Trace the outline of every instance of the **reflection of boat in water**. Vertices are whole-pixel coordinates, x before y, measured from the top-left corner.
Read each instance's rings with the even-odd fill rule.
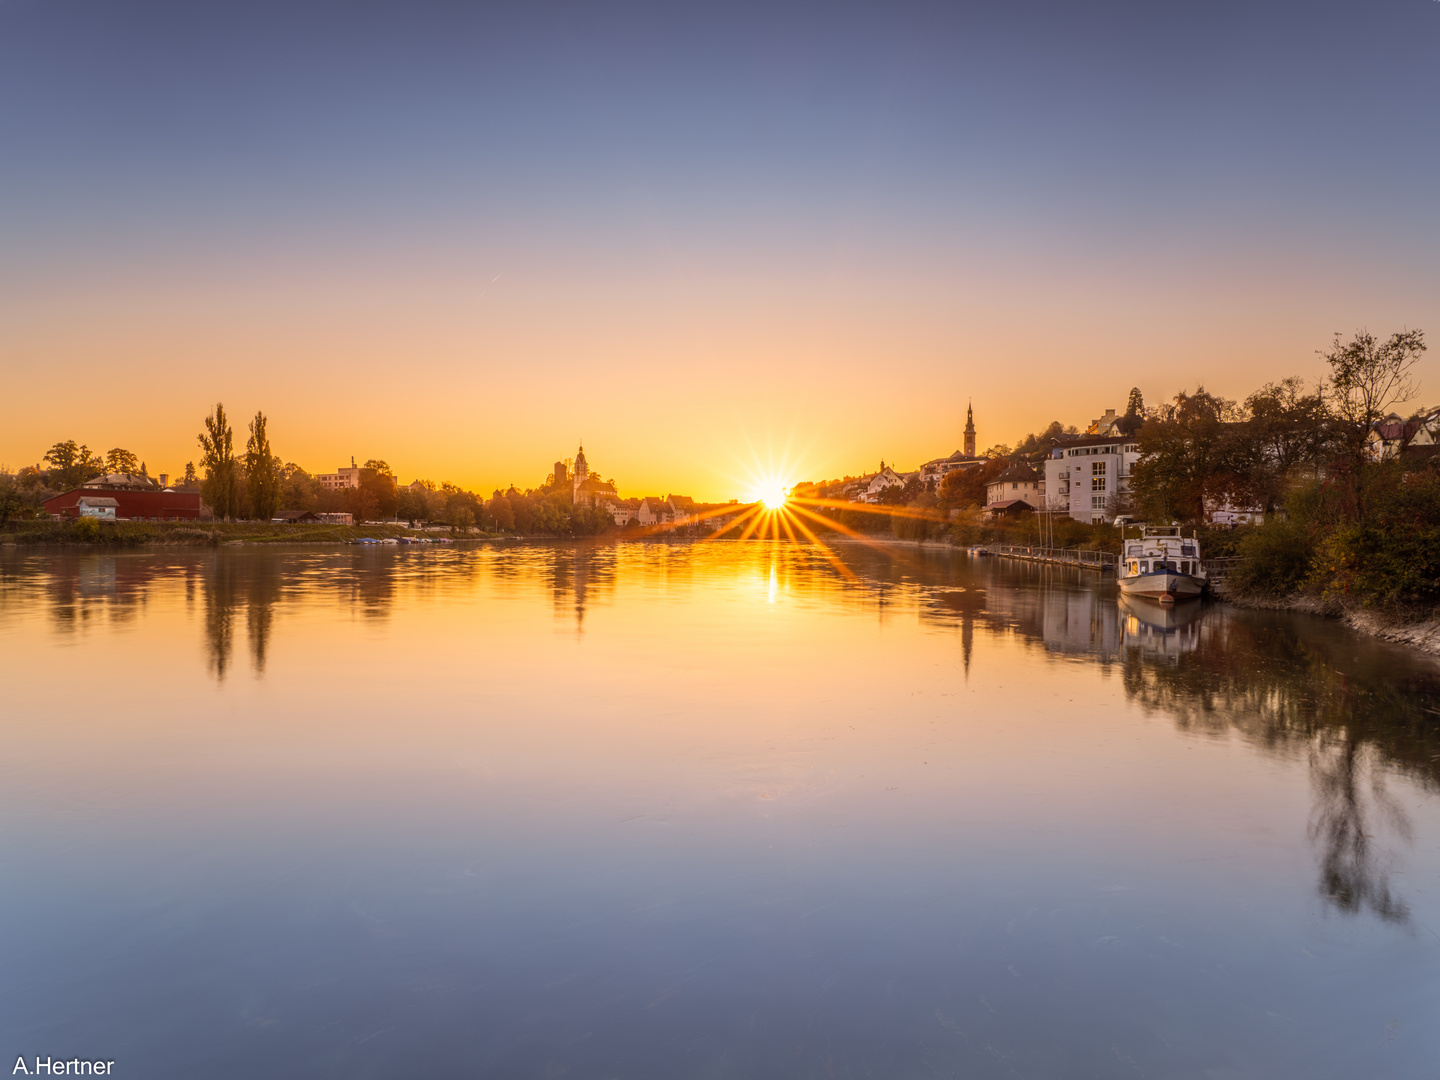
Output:
[[[1175,659],[1182,653],[1192,651],[1199,643],[1199,623],[1204,611],[1204,605],[1194,604],[1179,606],[1161,603],[1154,599],[1140,595],[1121,595],[1117,601],[1123,617],[1122,634],[1125,643],[1139,645],[1143,652]]]
[[[1141,534],[1139,538],[1122,537],[1122,556],[1117,581],[1123,593],[1135,596],[1147,596],[1164,603],[1172,603],[1176,600],[1200,597],[1206,585],[1206,574],[1201,564],[1198,540],[1193,536],[1185,539],[1177,526],[1139,526]]]

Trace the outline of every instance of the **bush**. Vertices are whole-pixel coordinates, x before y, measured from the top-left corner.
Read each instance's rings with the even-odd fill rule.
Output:
[[[1241,530],[1234,551],[1243,561],[1237,564],[1227,578],[1227,586],[1236,593],[1247,595],[1287,594],[1297,591],[1310,575],[1314,553],[1313,544],[1302,524],[1287,518],[1271,518],[1262,525]],[[1212,551],[1206,549],[1205,554],[1216,557]]]

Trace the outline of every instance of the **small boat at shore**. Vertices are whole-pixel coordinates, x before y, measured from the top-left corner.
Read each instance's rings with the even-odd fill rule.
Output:
[[[1122,532],[1122,555],[1117,575],[1117,583],[1125,594],[1145,597],[1165,603],[1202,596],[1207,583],[1207,576],[1201,562],[1198,540],[1193,534],[1188,538],[1182,536],[1178,526],[1135,526],[1141,534],[1137,539],[1125,536],[1128,526]]]

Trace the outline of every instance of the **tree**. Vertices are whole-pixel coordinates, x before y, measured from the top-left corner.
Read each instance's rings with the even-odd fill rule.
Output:
[[[8,469],[0,468],[0,523],[3,523],[20,514],[25,506],[25,499],[16,477],[10,473]]]
[[[1300,377],[1289,377],[1277,383],[1269,383],[1248,398],[1244,406],[1249,415],[1237,449],[1239,464],[1249,475],[1256,505],[1262,505],[1267,512],[1272,511],[1283,501],[1288,483],[1302,470],[1315,468],[1328,458],[1334,435],[1334,425],[1321,388],[1307,393]]]
[[[318,504],[318,486],[311,475],[295,463],[287,463],[281,467],[279,508],[290,510],[313,511]]]
[[[981,506],[985,505],[987,487],[991,480],[1009,467],[1011,461],[998,457],[988,460],[978,467],[955,469],[945,476],[940,486],[939,499],[946,507],[962,509],[971,506]]]
[[[1038,434],[1032,433],[1026,436],[1016,447],[1014,453],[1021,455],[1028,455],[1040,450],[1048,448],[1059,436],[1066,433],[1066,428],[1060,421],[1054,420]]]
[[[187,462],[185,466],[184,476],[182,482],[184,487],[195,487],[198,481],[198,476],[193,462]]]
[[[1380,342],[1366,331],[1357,331],[1351,342],[1343,345],[1337,332],[1330,350],[1318,353],[1332,368],[1327,391],[1331,405],[1340,421],[1347,455],[1356,468],[1363,459],[1367,438],[1374,424],[1386,415],[1392,405],[1411,399],[1418,393],[1419,387],[1413,376],[1413,369],[1426,348],[1422,330],[1396,332],[1386,341]]]
[[[104,464],[102,459],[92,454],[87,445],[76,445],[74,439],[55,443],[42,459],[51,464],[48,480],[50,486],[61,491],[71,490],[80,486],[86,481],[102,473]]]
[[[233,430],[229,424],[222,403],[217,403],[213,412],[204,419],[205,430],[199,434],[198,439],[202,451],[201,464],[206,470],[206,478],[202,489],[204,497],[216,515],[228,519],[236,515],[238,498],[238,473],[233,446]]]
[[[1129,435],[1138,432],[1143,425],[1145,409],[1142,393],[1138,387],[1132,387],[1128,398],[1126,411],[1121,420],[1118,427],[1122,434]]]
[[[1202,521],[1206,499],[1249,504],[1248,479],[1237,466],[1235,428],[1241,414],[1233,402],[1208,394],[1202,386],[1192,394],[1181,393],[1141,428],[1138,441],[1140,456],[1132,472],[1132,496],[1137,507],[1150,521]]]
[[[508,499],[500,491],[496,490],[488,506],[488,510],[498,529],[510,531],[515,530],[515,517],[513,509]]]
[[[352,489],[347,493],[351,511],[357,521],[380,519],[395,516],[398,510],[398,495],[395,480],[388,467],[383,461],[372,460],[361,467],[361,480],[358,488]]]
[[[105,466],[108,472],[115,473],[140,474],[141,469],[138,457],[130,451],[122,448],[113,448],[105,456]]]
[[[278,507],[280,492],[280,463],[272,454],[267,433],[267,420],[263,413],[258,410],[249,426],[250,433],[246,448],[245,469],[251,515],[263,521],[273,518]]]

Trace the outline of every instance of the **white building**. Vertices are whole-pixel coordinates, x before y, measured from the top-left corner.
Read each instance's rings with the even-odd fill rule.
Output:
[[[351,466],[347,468],[342,467],[334,473],[328,474],[317,474],[315,479],[324,490],[339,490],[360,488],[362,468],[357,467],[352,456]]]
[[[1046,463],[1044,508],[1053,512],[1067,513],[1076,520],[1091,523],[1103,523],[1115,517],[1119,500],[1129,492],[1131,471],[1140,454],[1134,436],[1085,436],[1072,442],[1056,445]]]
[[[1043,508],[1045,481],[1040,473],[1023,463],[1017,463],[1009,467],[989,482],[986,489],[986,511],[992,513],[1004,511]]]
[[[880,494],[892,487],[904,487],[905,479],[882,460],[880,470],[867,479],[859,494],[859,501],[871,503],[876,502]]]
[[[639,504],[636,516],[639,525],[646,527],[673,523],[674,513],[667,501],[656,497],[646,497],[639,500]]]
[[[115,498],[85,495],[79,498],[77,505],[77,516],[112,521],[117,519],[118,502]]]

